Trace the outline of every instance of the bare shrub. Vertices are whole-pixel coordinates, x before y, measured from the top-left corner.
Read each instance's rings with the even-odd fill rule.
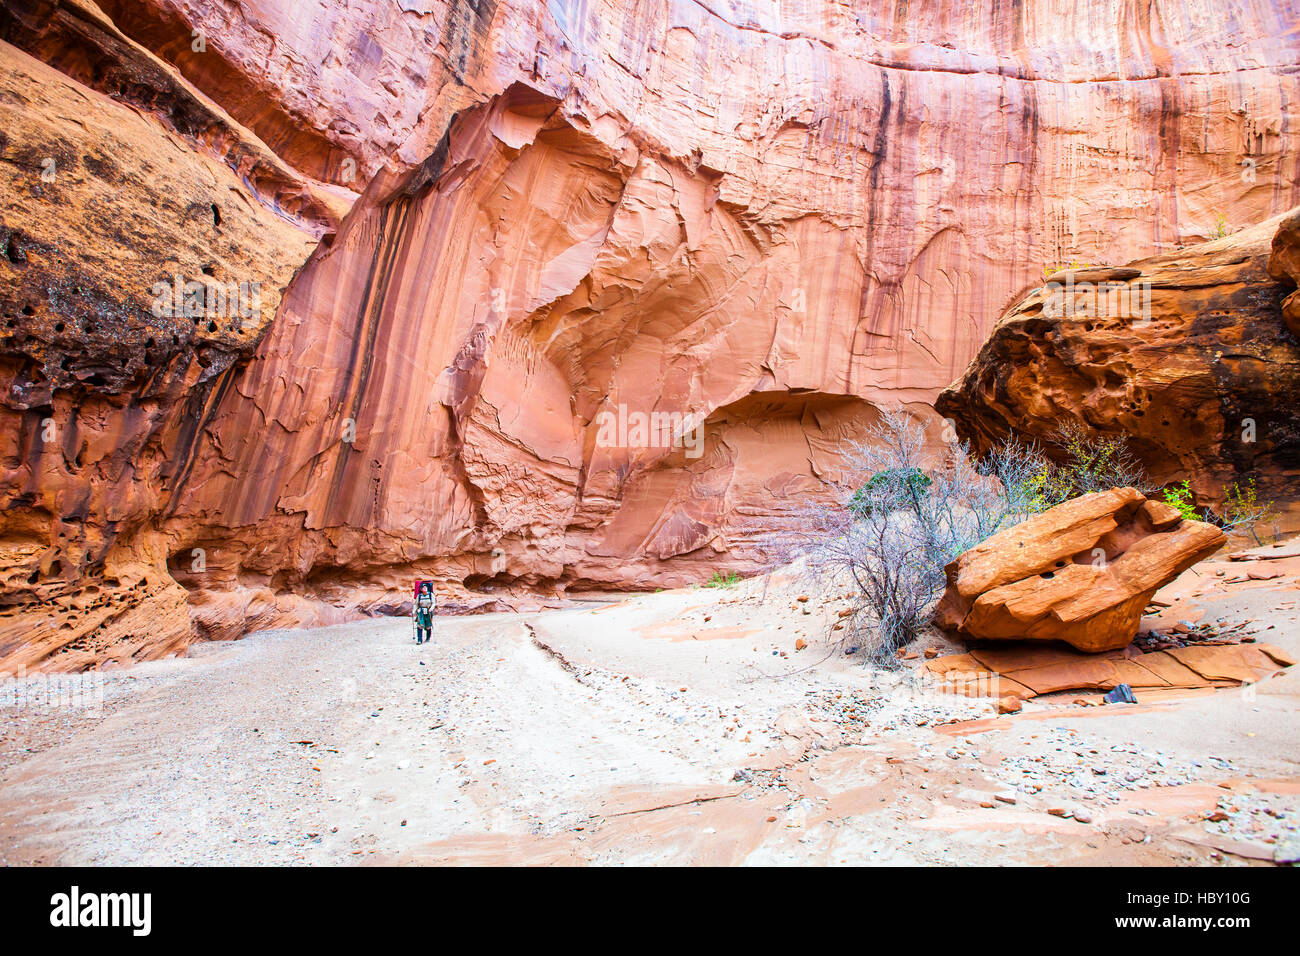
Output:
[[[782,559],[805,558],[808,572],[833,588],[850,584],[861,599],[844,623],[846,640],[863,649],[869,661],[893,663],[897,649],[909,643],[928,625],[934,604],[945,586],[944,566],[984,538],[1032,513],[1034,498],[1031,477],[1042,472],[1047,462],[1037,451],[1008,440],[976,467],[963,444],[953,444],[937,463],[926,460],[923,427],[900,409],[887,409],[863,439],[850,445],[845,455],[845,479],[837,489],[837,500],[808,502],[798,514],[793,531],[784,534]]]
[[[1059,503],[1043,493],[1054,465],[1035,442],[1024,444],[1009,435],[999,444],[990,449],[978,463],[978,472],[997,481],[998,499],[1001,510],[997,526],[983,538],[1008,525],[1018,523]]]
[[[1273,502],[1259,502],[1254,478],[1250,478],[1244,485],[1236,482],[1224,489],[1225,500],[1219,514],[1206,510],[1205,519],[1217,525],[1228,534],[1249,534],[1257,545],[1265,544],[1259,533],[1260,525],[1272,521],[1274,529],[1274,540],[1279,536],[1280,530],[1277,513],[1273,509]]]

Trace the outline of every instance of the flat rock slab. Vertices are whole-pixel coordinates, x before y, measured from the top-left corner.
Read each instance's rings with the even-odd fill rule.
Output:
[[[1259,681],[1297,663],[1288,653],[1270,644],[1196,645],[1142,654],[1131,647],[1096,655],[1081,653],[1070,648],[1028,644],[994,649],[979,649],[924,661],[922,672],[940,684],[944,690],[966,696],[997,697],[1014,694],[1022,699],[1068,690],[1109,690],[1123,683],[1136,690],[1190,689],[1232,686]]]

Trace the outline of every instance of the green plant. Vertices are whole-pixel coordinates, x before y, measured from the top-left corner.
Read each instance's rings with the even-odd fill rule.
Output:
[[[1041,497],[1047,508],[1084,494],[1122,487],[1132,487],[1145,493],[1151,490],[1143,468],[1129,448],[1127,437],[1123,435],[1092,435],[1083,426],[1076,423],[1066,423],[1058,428],[1050,442],[1058,449],[1061,460],[1048,463],[1043,477]]]
[[[1057,450],[1051,458],[1034,441],[1027,445],[1009,437],[985,455],[978,463],[981,473],[996,477],[1008,506],[1007,519],[1022,520],[1083,494],[1121,487],[1133,487],[1147,494],[1151,490],[1143,468],[1130,450],[1125,436],[1093,436],[1081,425],[1068,423],[1059,427],[1048,442]]]
[[[1181,484],[1164,490],[1162,496],[1165,502],[1177,509],[1184,519],[1193,520],[1201,520],[1201,514],[1197,511],[1193,501],[1193,493],[1190,488],[1188,480],[1184,480]]]
[[[848,503],[850,511],[859,516],[866,516],[883,501],[893,507],[897,507],[926,494],[933,481],[916,467],[886,469],[876,473],[855,492]]]
[[[1074,271],[1083,269],[1092,268],[1092,263],[1072,262],[1056,265],[1044,265],[1042,277],[1045,280],[1054,274],[1064,271]]]
[[[1228,235],[1226,215],[1220,214],[1216,215],[1214,231],[1210,234],[1212,239],[1218,239]]]
[[[1225,498],[1221,514],[1215,522],[1227,532],[1241,531],[1248,532],[1257,544],[1263,544],[1258,532],[1258,524],[1277,517],[1272,508],[1272,502],[1258,502],[1255,480],[1251,477],[1243,487],[1235,482],[1224,489]]]
[[[713,575],[703,586],[710,588],[730,588],[735,586],[740,580],[739,575],[733,572],[729,573],[724,576],[721,572],[715,571]]]
[[[1258,532],[1258,525],[1276,517],[1272,509],[1272,502],[1259,502],[1255,481],[1252,477],[1243,484],[1236,482],[1225,487],[1223,504],[1218,514],[1208,508],[1197,510],[1194,503],[1194,495],[1187,480],[1163,491],[1163,500],[1177,509],[1184,519],[1203,521],[1215,525],[1230,534],[1237,533],[1249,534],[1257,544],[1264,544]]]

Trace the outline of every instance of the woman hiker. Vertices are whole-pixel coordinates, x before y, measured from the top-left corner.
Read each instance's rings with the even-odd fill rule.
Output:
[[[432,634],[432,621],[435,604],[435,599],[430,582],[426,581],[420,583],[413,609],[417,634],[417,645],[431,640]]]

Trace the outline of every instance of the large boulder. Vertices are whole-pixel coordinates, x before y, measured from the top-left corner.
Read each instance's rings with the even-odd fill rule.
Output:
[[[1192,565],[1216,552],[1226,541],[1224,532],[1210,524],[1182,518],[1178,511],[1129,487],[1083,495],[994,535],[946,566],[947,586],[936,611],[935,623],[968,639],[1009,640],[1060,640],[1088,653],[1124,648],[1135,637],[1142,612],[1156,591]]]
[[[1293,287],[1300,283],[1300,209],[1291,212],[1284,217],[1272,241],[1267,268],[1268,274],[1273,278]],[[1295,339],[1300,340],[1300,291],[1293,291],[1282,301],[1282,320]]]
[[[1073,425],[1092,435],[1123,435],[1155,484],[1188,480],[1199,504],[1221,503],[1230,485],[1255,479],[1261,499],[1300,499],[1300,434],[1293,409],[1300,390],[1300,299],[1294,291],[1300,274],[1300,213],[1299,209],[1222,238],[1117,267],[1083,269],[1051,275],[1008,308],[965,373],[939,396],[934,407],[977,452],[985,452],[1009,435],[1048,446],[1063,425]]]

